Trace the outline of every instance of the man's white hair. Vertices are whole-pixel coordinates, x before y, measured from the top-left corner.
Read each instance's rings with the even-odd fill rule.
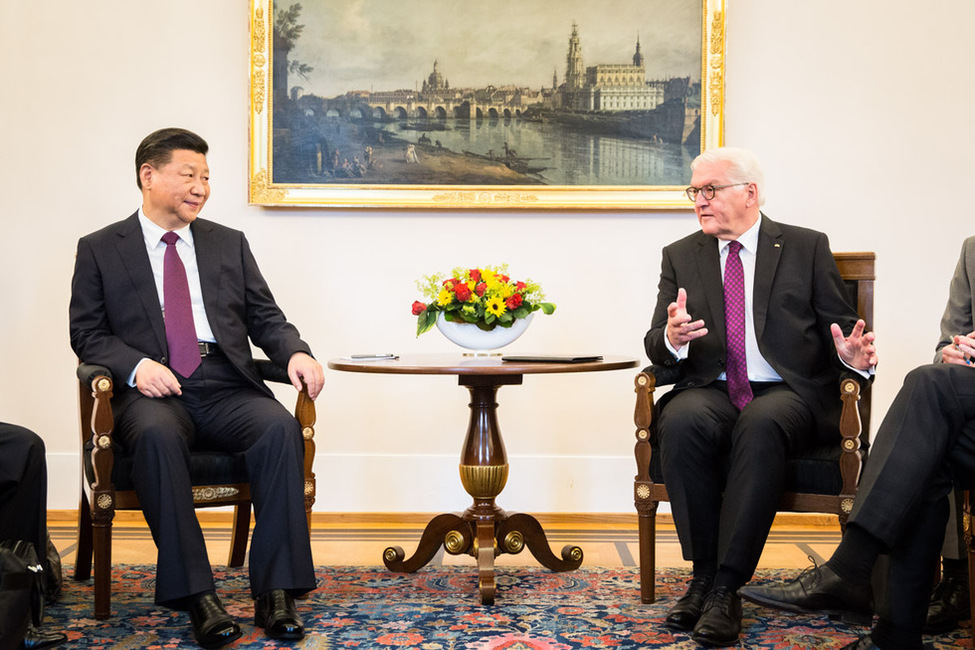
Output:
[[[699,164],[729,163],[729,169],[727,183],[755,183],[757,188],[757,195],[759,207],[765,204],[766,192],[764,174],[756,155],[749,150],[732,147],[719,147],[706,150],[695,158],[691,163],[690,167],[693,172]]]

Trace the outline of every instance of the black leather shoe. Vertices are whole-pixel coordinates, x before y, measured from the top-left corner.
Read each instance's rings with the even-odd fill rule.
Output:
[[[278,640],[298,640],[304,638],[304,630],[303,623],[296,610],[293,597],[283,589],[277,589],[262,594],[255,602],[255,625],[264,628],[267,637]]]
[[[869,625],[872,619],[873,608],[871,587],[869,583],[861,584],[848,583],[839,578],[827,565],[810,567],[792,581],[779,585],[742,587],[738,592],[741,597],[763,606],[807,614],[825,613],[831,617],[838,617],[846,622],[862,625]]]
[[[700,644],[723,647],[737,644],[740,638],[742,614],[741,599],[727,587],[720,586],[713,589],[706,599],[700,618],[693,630],[692,639]]]
[[[666,626],[675,629],[685,631],[691,631],[699,620],[705,600],[712,587],[713,581],[713,576],[692,577],[684,594],[668,612],[665,621]]]
[[[201,647],[209,649],[221,647],[234,641],[240,637],[242,633],[240,628],[225,610],[215,593],[209,592],[198,595],[193,600],[189,607],[190,617],[194,634]]]
[[[971,619],[971,611],[969,589],[967,582],[958,578],[946,577],[935,587],[928,609],[926,622],[923,631],[927,634],[937,634],[949,631],[958,627],[960,622]]]
[[[63,633],[44,632],[31,625],[28,628],[21,647],[27,650],[33,650],[52,647],[56,646],[66,641],[68,637]]]
[[[880,650],[874,643],[870,635],[869,634],[849,644],[839,650]]]

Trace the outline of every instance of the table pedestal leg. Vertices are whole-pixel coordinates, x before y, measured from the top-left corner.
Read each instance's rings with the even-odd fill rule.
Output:
[[[471,414],[459,469],[462,483],[474,502],[463,514],[442,514],[430,521],[424,531],[415,553],[407,560],[401,547],[388,547],[384,553],[384,562],[391,571],[414,572],[429,562],[442,544],[450,554],[468,553],[477,559],[479,574],[479,588],[483,604],[493,604],[496,588],[494,559],[502,553],[519,553],[527,546],[532,555],[544,566],[555,572],[574,570],[582,564],[583,549],[570,545],[563,547],[561,560],[552,553],[541,525],[533,516],[520,513],[508,514],[494,503],[505,485],[508,473],[506,453],[497,420],[496,392],[501,385],[521,384],[522,375],[504,375],[492,376],[470,375],[460,377],[460,384],[469,388]]]

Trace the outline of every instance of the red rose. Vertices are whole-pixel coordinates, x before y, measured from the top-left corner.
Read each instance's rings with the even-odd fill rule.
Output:
[[[479,282],[481,278],[481,273],[479,269],[470,269],[469,272],[469,277],[475,284]]]
[[[475,291],[479,297],[483,297],[484,293],[486,292],[487,286],[485,282],[479,282],[475,287]]]
[[[526,283],[520,281],[516,283],[516,290],[519,291],[523,291],[526,287]]]
[[[454,292],[457,299],[462,302],[465,302],[470,299],[471,295],[471,291],[468,285],[464,283],[459,283],[454,286]]]
[[[508,283],[510,280],[509,276],[502,274],[498,276],[502,283]]]
[[[412,308],[412,312],[414,316],[417,316],[424,312],[427,308],[425,304],[419,301],[414,301]]]
[[[521,294],[515,293],[507,298],[506,303],[508,309],[513,310],[517,309],[523,303],[523,298]]]

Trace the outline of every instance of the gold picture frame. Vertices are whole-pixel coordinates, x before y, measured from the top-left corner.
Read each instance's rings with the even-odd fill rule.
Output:
[[[578,183],[546,181],[545,173],[557,178],[561,170],[543,157],[538,167],[531,167],[533,158],[519,158],[505,139],[502,149],[464,153],[441,146],[439,132],[423,130],[450,124],[460,113],[462,130],[482,119],[525,125],[533,119],[544,124],[550,115],[617,124],[628,115],[645,115],[654,111],[613,111],[610,107],[613,87],[599,85],[602,73],[632,72],[635,66],[643,67],[639,33],[632,65],[601,64],[583,69],[581,53],[577,58],[579,70],[570,78],[574,46],[584,53],[573,22],[565,58],[556,65],[549,90],[514,90],[503,96],[506,87],[450,89],[434,58],[429,80],[412,90],[372,92],[349,86],[344,94],[305,94],[287,79],[318,68],[319,79],[328,78],[334,67],[323,71],[319,58],[308,64],[288,55],[299,38],[314,44],[316,24],[314,11],[326,11],[341,0],[302,0],[296,11],[291,0],[275,5],[273,0],[251,0],[250,32],[249,204],[268,206],[305,206],[326,208],[600,210],[691,209],[683,191],[690,177],[685,163],[699,151],[722,145],[724,128],[726,0],[700,0],[700,81],[689,75],[681,109],[684,122],[679,138],[658,145],[676,151],[686,177],[658,185],[633,183],[595,182],[583,175]],[[346,144],[343,150],[359,154],[339,161],[339,145],[329,145],[333,127],[339,135],[345,127],[354,132],[358,147]],[[653,89],[661,98],[673,85],[647,79],[633,86],[638,102]],[[624,135],[640,147],[658,146],[657,132]],[[414,136],[421,160],[437,162],[438,169],[419,171],[423,165],[409,166]],[[469,185],[455,174],[469,160],[481,175]],[[596,158],[615,140],[586,131],[585,137],[597,142]],[[385,164],[368,143],[367,137],[377,138],[385,155]],[[483,181],[487,172],[510,175],[501,182]],[[437,0],[400,0],[418,8]],[[297,12],[307,11],[309,25],[300,24],[295,18]],[[522,4],[534,2],[559,7],[557,0],[523,0]],[[275,47],[275,9],[279,19],[278,43]],[[398,157],[393,145],[404,150],[407,158]],[[576,129],[605,128],[584,123]],[[557,82],[564,64],[565,83]],[[571,111],[562,107],[576,101]]]

